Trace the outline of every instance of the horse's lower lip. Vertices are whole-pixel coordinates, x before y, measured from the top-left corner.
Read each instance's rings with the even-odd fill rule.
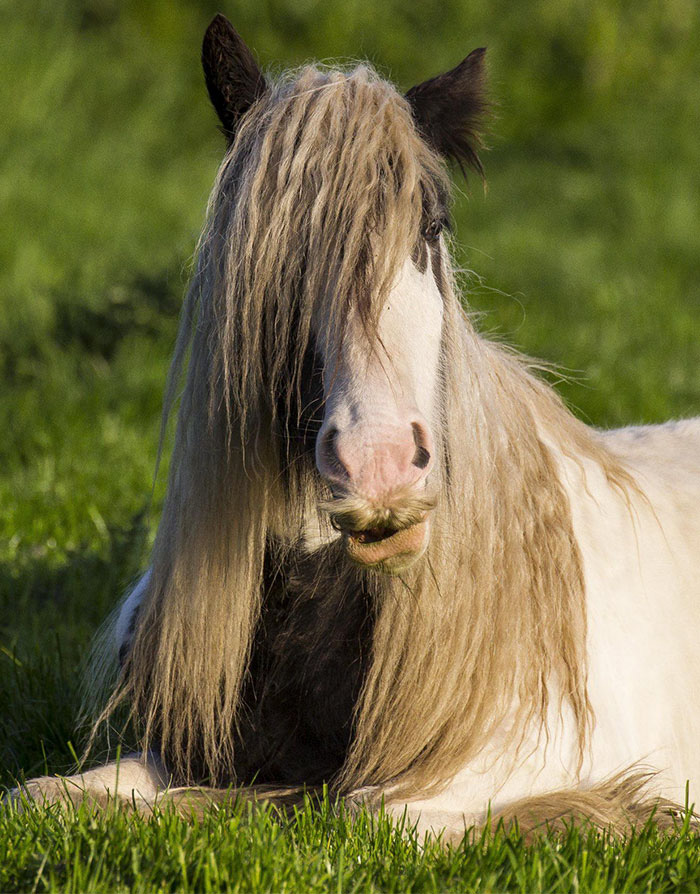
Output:
[[[409,527],[392,532],[387,535],[380,536],[379,529],[369,529],[365,531],[345,533],[346,549],[351,559],[360,564],[369,566],[376,565],[392,560],[400,560],[401,556],[407,558],[421,552],[424,547],[428,523],[426,519]]]

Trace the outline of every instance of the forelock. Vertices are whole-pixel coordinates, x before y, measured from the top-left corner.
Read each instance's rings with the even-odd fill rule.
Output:
[[[309,67],[281,78],[243,121],[220,170],[212,200],[209,231],[205,241],[214,249],[209,261],[216,328],[212,333],[215,362],[220,364],[237,415],[245,415],[252,396],[266,389],[273,401],[281,382],[297,389],[304,355],[310,343],[312,321],[320,312],[331,338],[339,343],[350,308],[358,311],[370,338],[374,334],[378,312],[405,259],[411,255],[427,214],[444,201],[449,188],[444,165],[418,134],[407,101],[369,66],[361,65],[347,71]],[[246,383],[240,384],[231,367],[231,357],[246,374]],[[290,377],[290,356],[297,364]]]

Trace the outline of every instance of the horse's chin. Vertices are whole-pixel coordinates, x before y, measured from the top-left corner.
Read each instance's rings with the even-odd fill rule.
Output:
[[[377,540],[362,541],[362,532],[354,533],[345,533],[343,537],[347,553],[350,559],[358,565],[389,574],[398,574],[413,565],[424,553],[428,545],[430,533],[430,522],[427,518],[420,522],[395,532],[390,536]]]

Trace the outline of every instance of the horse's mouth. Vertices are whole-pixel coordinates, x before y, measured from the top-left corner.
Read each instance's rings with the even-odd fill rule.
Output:
[[[356,540],[361,544],[374,543],[380,542],[393,536],[398,533],[398,529],[388,527],[378,526],[359,531],[348,532],[349,537]]]
[[[392,572],[399,571],[411,564],[422,554],[427,543],[429,521],[425,519],[412,525],[398,529],[387,526],[376,526],[361,530],[343,532],[347,553],[354,562],[364,566],[380,566],[381,570]]]

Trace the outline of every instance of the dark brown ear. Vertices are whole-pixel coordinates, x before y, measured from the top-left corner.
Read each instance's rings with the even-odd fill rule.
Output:
[[[457,66],[451,70],[411,88],[406,94],[419,130],[436,151],[444,157],[456,161],[465,175],[465,167],[470,167],[483,177],[484,171],[477,151],[482,147],[481,130],[490,107],[486,97],[484,61],[486,50],[481,48],[473,51]]]
[[[250,50],[225,16],[217,14],[208,27],[203,40],[202,61],[209,96],[222,124],[222,129],[231,143],[240,119],[267,89],[267,84]]]

